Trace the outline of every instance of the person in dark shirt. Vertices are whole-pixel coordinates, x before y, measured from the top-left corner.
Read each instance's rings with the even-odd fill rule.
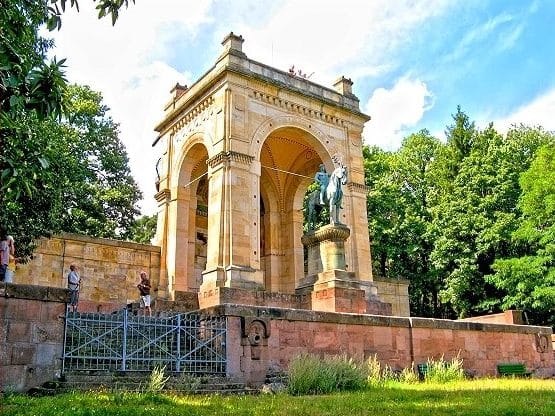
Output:
[[[144,307],[144,314],[145,316],[148,312],[148,316],[151,316],[151,301],[150,292],[151,286],[150,281],[145,271],[141,271],[140,276],[142,281],[136,286],[139,290],[140,294],[140,306],[142,310]]]

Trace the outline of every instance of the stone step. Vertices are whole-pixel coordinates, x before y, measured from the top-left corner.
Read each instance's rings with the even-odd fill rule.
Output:
[[[135,391],[145,391],[148,387],[150,379],[150,373],[133,373],[127,374],[92,372],[88,371],[84,372],[74,372],[64,374],[63,381],[53,382],[36,389],[35,395],[43,395],[52,394],[49,390],[57,390],[57,392],[68,391],[85,391],[103,388],[118,390]],[[254,391],[246,387],[244,383],[238,380],[224,377],[204,376],[199,377],[183,375],[169,375],[169,378],[165,384],[164,391],[200,394],[246,394]]]

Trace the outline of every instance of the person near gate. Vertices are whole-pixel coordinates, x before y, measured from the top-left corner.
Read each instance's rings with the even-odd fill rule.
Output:
[[[137,287],[140,293],[140,305],[141,309],[144,309],[144,314],[145,316],[148,312],[148,316],[151,316],[151,300],[150,293],[151,287],[150,280],[147,275],[146,271],[141,271],[140,276],[141,280]]]
[[[78,272],[77,266],[71,263],[70,267],[70,271],[68,275],[68,288],[70,291],[70,306],[73,312],[76,312],[79,298],[79,293],[80,289],[81,279]]]

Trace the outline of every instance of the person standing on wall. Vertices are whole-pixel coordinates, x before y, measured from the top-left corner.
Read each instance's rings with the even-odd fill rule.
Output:
[[[144,310],[144,314],[145,316],[148,312],[148,316],[151,316],[151,301],[150,292],[151,286],[150,281],[145,271],[140,271],[141,282],[136,286],[139,290],[140,294],[140,308]]]
[[[15,247],[14,238],[8,234],[7,238],[9,249],[9,259],[7,267],[5,274],[5,283],[12,283],[13,279],[16,269],[16,263],[20,260],[15,257]]]
[[[68,275],[68,287],[70,291],[70,305],[73,312],[76,312],[79,298],[79,293],[81,280],[77,270],[77,266],[71,263],[70,267],[70,271]]]
[[[11,253],[10,240],[5,226],[1,225],[0,228],[0,281],[5,283],[6,279],[6,273],[9,262],[9,257]]]

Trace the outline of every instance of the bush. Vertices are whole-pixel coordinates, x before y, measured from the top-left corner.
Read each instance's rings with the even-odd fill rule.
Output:
[[[357,363],[352,359],[345,356],[338,356],[326,357],[322,359],[316,356],[307,354],[302,354],[292,359],[289,366],[288,383],[287,392],[294,395],[313,394],[324,394],[337,391],[354,390],[363,389],[366,385],[368,375],[367,370],[364,366]]]
[[[417,373],[414,368],[414,362],[410,368],[404,368],[399,375],[399,381],[403,383],[409,384],[413,384],[419,382],[419,377]]]
[[[425,381],[440,383],[463,380],[464,378],[463,360],[458,356],[454,358],[449,362],[444,361],[443,356],[438,360],[428,359],[427,364],[427,371],[425,375]]]
[[[401,371],[403,372],[398,372],[392,368],[388,365],[382,366],[378,359],[376,354],[373,356],[369,357],[366,363],[367,367],[368,375],[367,381],[370,386],[379,386],[383,385],[387,382],[401,380],[401,377],[404,377],[408,379],[409,376],[407,372],[412,370],[408,369]]]
[[[155,366],[152,371],[150,375],[148,385],[146,390],[147,392],[156,393],[161,391],[164,389],[165,385],[169,379],[169,377],[165,375],[165,366],[161,367],[159,366]]]

